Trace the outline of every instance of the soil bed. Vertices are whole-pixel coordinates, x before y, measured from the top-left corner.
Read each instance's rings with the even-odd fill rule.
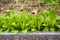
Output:
[[[4,13],[8,11],[6,10],[10,10],[17,9],[19,13],[20,12],[24,9],[28,12],[32,12],[33,10],[35,15],[42,11],[46,9],[49,10],[52,8],[55,8],[58,15],[60,15],[60,9],[58,8],[55,7],[57,6],[45,6],[44,4],[40,3],[40,7],[39,5],[38,7],[35,0],[31,2],[27,0],[28,1],[24,0],[26,1],[22,0],[21,2],[17,3],[13,2],[1,3],[0,4],[0,14],[4,14]]]

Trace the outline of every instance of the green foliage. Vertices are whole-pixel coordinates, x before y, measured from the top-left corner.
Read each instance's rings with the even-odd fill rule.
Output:
[[[55,29],[54,28],[50,28],[51,33],[52,32],[55,32]]]
[[[56,5],[58,2],[58,0],[45,0],[45,4],[48,5]]]
[[[42,3],[46,5],[57,5],[59,1],[60,0],[37,0],[37,4],[39,7],[40,3]]]
[[[48,32],[49,31],[49,27],[45,27],[43,30],[43,32]]]
[[[51,9],[50,11],[46,10],[45,10],[41,13],[39,13],[41,14],[37,16],[33,16],[30,12],[27,16],[26,13],[28,13],[24,10],[23,10],[20,15],[17,11],[18,10],[13,10],[7,13],[6,13],[2,16],[0,16],[0,32],[4,32],[3,31],[7,32],[11,32],[15,33],[22,32],[26,33],[30,31],[32,32],[41,31],[46,32],[50,31],[53,32],[57,30],[58,31],[57,27],[58,28],[60,29],[60,22],[57,20],[60,20],[60,16],[57,16],[55,10],[56,9]]]

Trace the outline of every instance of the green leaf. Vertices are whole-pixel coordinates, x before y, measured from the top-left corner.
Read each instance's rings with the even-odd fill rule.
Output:
[[[0,31],[0,36],[2,34],[3,30],[3,28],[1,28]]]
[[[60,16],[57,15],[56,18],[56,20],[60,20]]]
[[[51,9],[49,15],[50,19],[52,20],[56,18],[56,13],[55,9]],[[53,15],[54,15],[54,16],[53,17]]]
[[[3,24],[2,26],[3,28],[7,28],[9,26],[7,24]]]
[[[26,34],[28,30],[26,29],[24,30],[21,31]]]
[[[47,23],[45,23],[41,25],[45,26],[49,26],[48,25]]]
[[[36,32],[36,29],[34,28],[31,29],[32,32]]]
[[[17,24],[14,22],[12,22],[12,25],[16,27],[17,27]]]
[[[52,32],[55,32],[55,28],[50,28],[51,33]]]
[[[21,14],[22,15],[24,15],[25,16],[27,12],[25,11],[27,10],[23,10]]]
[[[48,32],[49,30],[48,26],[47,28],[46,26],[43,30],[43,32]]]
[[[12,30],[13,33],[16,34],[18,33],[18,30]]]
[[[9,29],[7,29],[6,32],[9,32]]]
[[[59,28],[60,28],[60,25],[55,25]]]
[[[44,19],[42,15],[40,15],[37,20],[38,24],[37,23],[38,27],[38,30],[40,30],[41,26],[44,21]]]

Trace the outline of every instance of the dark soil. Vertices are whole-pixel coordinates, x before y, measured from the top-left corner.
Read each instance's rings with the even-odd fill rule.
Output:
[[[32,1],[32,2],[27,0],[26,2],[26,0],[22,0],[22,1],[18,3],[13,2],[1,3],[0,1],[0,14],[4,14],[5,13],[9,11],[7,10],[10,10],[17,9],[19,13],[20,12],[24,9],[28,12],[30,12],[35,15],[36,15],[40,12],[46,9],[49,10],[52,8],[55,8],[58,15],[60,15],[60,9],[58,8],[55,7],[57,6],[45,6],[44,4],[40,3],[40,6],[37,6],[36,1]]]

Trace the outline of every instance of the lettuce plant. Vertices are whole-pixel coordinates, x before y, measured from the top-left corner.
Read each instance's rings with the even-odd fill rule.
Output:
[[[34,32],[38,31],[49,32],[49,31],[53,32],[58,31],[59,33],[60,29],[60,16],[56,15],[56,13],[55,9],[50,9],[52,10],[47,11],[49,10],[45,10],[38,15],[39,16],[34,16],[30,13],[27,14],[26,10],[23,10],[20,14],[16,11],[18,10],[13,10],[7,13],[6,13],[2,16],[0,16],[0,32],[5,32],[3,31],[7,32],[11,32],[15,33],[22,32],[26,33],[29,32]]]

